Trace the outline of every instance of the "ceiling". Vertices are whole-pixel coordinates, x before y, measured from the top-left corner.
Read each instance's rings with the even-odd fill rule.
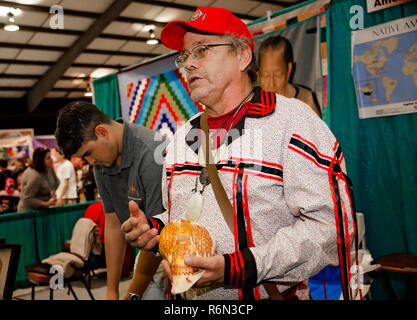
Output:
[[[246,23],[253,21],[266,15],[268,10],[273,12],[304,1],[296,0],[265,1],[243,0],[156,0],[152,1],[132,0],[0,0],[0,99],[13,98],[25,99],[28,112],[33,112],[44,98],[83,98],[90,79],[99,77],[171,51],[160,44],[154,46],[146,44],[149,34],[148,27],[154,25],[156,38],[159,39],[161,30],[167,22],[177,19],[188,20],[197,6],[211,6],[228,8]],[[20,31],[10,32],[2,29],[8,22],[7,14],[11,7],[15,15],[15,21],[20,27]],[[54,5],[62,6],[64,12],[63,16],[58,16],[56,11],[49,12]],[[63,28],[55,28],[59,22],[63,22]]]

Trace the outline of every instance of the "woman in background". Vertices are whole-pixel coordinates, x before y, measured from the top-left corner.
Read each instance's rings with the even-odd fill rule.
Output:
[[[55,191],[58,187],[59,181],[52,166],[52,160],[50,150],[46,148],[38,148],[34,151],[31,165],[25,170],[22,176],[20,200],[18,204],[18,212],[31,210],[48,207],[55,205],[56,200]]]

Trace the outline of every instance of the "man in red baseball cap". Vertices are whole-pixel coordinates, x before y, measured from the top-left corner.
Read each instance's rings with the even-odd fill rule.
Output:
[[[173,293],[187,299],[259,299],[276,298],[309,299],[309,290],[304,281],[328,265],[342,265],[344,273],[347,269],[346,257],[338,259],[338,252],[344,252],[350,257],[350,242],[344,239],[353,239],[354,229],[349,181],[346,177],[344,159],[339,145],[325,123],[318,118],[309,106],[299,100],[287,98],[256,86],[257,74],[252,37],[246,26],[227,9],[199,7],[189,21],[172,21],[162,30],[161,40],[168,47],[180,51],[176,61],[177,67],[184,70],[192,100],[205,104],[205,112],[196,115],[178,129],[167,148],[163,171],[162,192],[165,212],[149,219],[133,202],[130,206],[131,218],[121,225],[126,239],[134,246],[147,250],[155,250],[158,246],[160,230],[170,221],[187,218],[205,226],[215,240],[217,253],[210,257],[198,257],[198,251],[190,245],[190,255],[184,261],[187,266],[205,271],[198,280],[185,277],[180,287],[192,287],[184,292],[173,286]],[[163,260],[168,276],[173,279],[169,263]],[[210,162],[206,161],[207,150],[212,151]],[[207,135],[209,148],[204,148]],[[221,185],[225,192],[222,199]]]
[[[219,116],[232,110],[244,99],[248,96],[257,80],[257,67],[254,52],[254,46],[251,34],[244,23],[227,9],[211,7],[199,7],[188,21],[173,21],[167,24],[161,33],[161,40],[165,46],[172,49],[182,51],[176,60],[177,67],[191,71],[187,73],[188,86],[193,100],[198,101],[207,106],[209,115]],[[220,99],[229,83],[230,78],[233,78],[233,82],[237,87],[232,94],[227,93],[227,103],[219,109],[212,105],[212,101]],[[223,53],[227,59],[231,50],[240,57],[238,73],[226,72],[225,68],[232,65],[224,61]],[[217,57],[203,67],[199,63],[207,56]],[[186,64],[194,63],[199,64],[198,69],[193,66],[187,68]],[[187,46],[190,50],[185,50]]]
[[[161,35],[161,39],[164,45],[169,48],[181,51],[183,48],[183,39],[184,35],[187,31],[192,29],[212,34],[224,35],[225,34],[233,34],[238,37],[242,37],[248,39],[250,42],[251,49],[254,50],[254,47],[252,37],[246,25],[238,18],[232,14],[230,10],[221,8],[209,7],[199,7],[190,19],[190,21],[173,21],[167,24],[162,31]]]

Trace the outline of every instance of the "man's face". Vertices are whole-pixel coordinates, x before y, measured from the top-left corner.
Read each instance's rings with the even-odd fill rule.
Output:
[[[91,140],[84,143],[81,146],[74,155],[81,158],[85,159],[90,165],[95,164],[110,167],[115,163],[118,156],[118,152],[117,147],[112,141],[110,136],[108,132],[104,134],[100,133],[96,134],[97,138],[96,140]]]
[[[238,79],[239,68],[236,54],[230,51],[230,46],[209,47],[203,58],[195,59],[190,55],[185,63],[185,68],[188,86],[193,100],[209,106],[216,104],[227,92],[232,82]],[[184,47],[183,51],[190,53],[192,49],[201,44],[214,44],[229,43],[224,37],[213,35],[207,35],[191,32],[187,32],[184,36]]]
[[[284,96],[286,87],[288,83],[291,70],[288,65],[284,62],[282,49],[277,49],[269,47],[261,52],[259,74],[259,79],[261,87],[265,90],[275,92]]]

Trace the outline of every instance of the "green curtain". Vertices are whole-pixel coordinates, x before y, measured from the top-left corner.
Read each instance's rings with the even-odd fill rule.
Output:
[[[116,72],[103,77],[93,80],[94,96],[94,101],[97,106],[108,116],[112,119],[118,118],[121,116],[119,94],[117,77]]]
[[[86,209],[89,205],[95,201],[66,206],[40,210],[36,210],[18,213],[13,213],[0,215],[0,238],[5,238],[7,243],[14,244],[21,244],[22,246],[18,269],[16,277],[15,289],[29,287],[30,285],[25,268],[26,265],[32,264],[37,261],[36,251],[35,230],[36,230],[38,248],[40,261],[54,254],[61,252],[65,241],[71,239],[72,231],[77,220],[83,216]]]
[[[368,14],[365,0],[339,0],[331,2],[330,19],[330,99],[331,117],[329,125],[339,141],[345,156],[348,174],[353,182],[356,210],[364,213],[366,229],[367,246],[374,258],[393,253],[406,252],[417,254],[417,175],[414,166],[417,162],[417,113],[359,120],[351,69],[351,30],[348,24],[352,16],[349,12],[352,5],[360,5],[364,10],[364,28],[369,27],[393,20],[417,14],[417,3],[413,2]],[[403,298],[405,276],[390,274],[397,298]],[[387,299],[379,277],[372,288],[373,299]],[[413,298],[417,298],[417,291],[413,291]]]
[[[15,288],[21,288],[28,287],[30,284],[27,279],[27,275],[25,269],[24,270],[25,265],[36,262],[36,250],[34,226],[35,210],[22,213],[13,213],[0,215],[0,238],[6,238],[6,243],[13,244],[19,244],[22,246],[21,251],[18,268],[16,276]]]
[[[95,201],[54,208],[53,209],[39,211],[36,216],[36,225],[38,237],[39,251],[39,255],[41,260],[62,251],[62,247],[66,241],[71,239],[73,227],[79,218],[83,217],[86,209],[89,205]]]

